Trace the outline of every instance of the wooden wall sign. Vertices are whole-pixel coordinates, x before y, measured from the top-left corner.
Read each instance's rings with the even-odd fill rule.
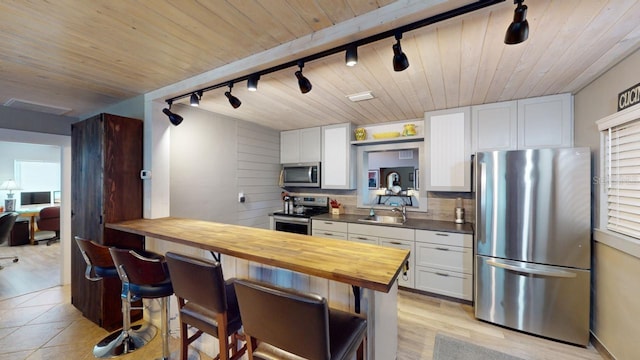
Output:
[[[622,92],[618,96],[618,111],[625,109],[634,105],[640,103],[640,83],[639,83]]]

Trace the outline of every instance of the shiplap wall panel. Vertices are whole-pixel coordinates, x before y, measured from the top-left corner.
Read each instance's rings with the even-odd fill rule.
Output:
[[[245,203],[237,203],[237,224],[247,226],[262,228],[269,228],[268,214],[280,206],[280,194],[281,190],[278,186],[280,163],[279,151],[280,147],[280,132],[243,121],[239,121],[237,125],[238,129],[237,134],[238,160],[237,169],[237,192],[243,192],[246,199]]]

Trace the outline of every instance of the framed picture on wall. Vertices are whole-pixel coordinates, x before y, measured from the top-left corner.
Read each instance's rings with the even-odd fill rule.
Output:
[[[371,189],[378,189],[379,185],[379,171],[377,170],[369,170],[368,173],[368,188]]]

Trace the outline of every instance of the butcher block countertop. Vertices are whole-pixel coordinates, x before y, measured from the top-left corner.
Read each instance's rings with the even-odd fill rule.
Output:
[[[409,255],[409,251],[387,247],[269,230],[192,219],[168,217],[155,219],[141,219],[105,224],[108,228],[155,238],[229,255],[235,257],[274,266],[382,292],[389,292]]]

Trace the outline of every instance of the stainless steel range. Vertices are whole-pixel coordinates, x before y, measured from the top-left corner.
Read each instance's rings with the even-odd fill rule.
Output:
[[[329,197],[293,197],[293,209],[288,213],[281,211],[273,212],[273,221],[271,225],[272,229],[279,231],[310,235],[311,233],[311,216],[322,214],[329,212]]]

